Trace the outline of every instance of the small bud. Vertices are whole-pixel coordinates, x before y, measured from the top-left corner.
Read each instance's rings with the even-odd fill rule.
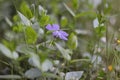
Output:
[[[109,65],[108,68],[109,71],[112,71],[113,69],[112,65]]]

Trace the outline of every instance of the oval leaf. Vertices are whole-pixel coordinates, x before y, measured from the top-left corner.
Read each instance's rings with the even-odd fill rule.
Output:
[[[31,54],[31,56],[28,60],[29,64],[31,64],[31,65],[36,67],[40,69],[41,65],[40,67],[40,60],[39,56],[35,54]]]
[[[26,39],[27,43],[32,44],[36,42],[37,38],[37,34],[33,28],[31,27],[27,27],[25,30]]]
[[[71,33],[68,40],[68,47],[71,49],[76,49],[78,45],[78,43],[77,36],[73,33]]]
[[[2,44],[0,44],[0,50],[5,56],[9,58],[13,58],[11,51],[6,47]]]
[[[56,45],[58,49],[61,53],[64,58],[69,61],[70,59],[71,61],[71,56],[69,55],[69,51],[64,49],[65,48],[62,48],[59,44],[55,43],[55,45]]]
[[[83,71],[75,71],[71,72],[67,72],[65,78],[65,80],[78,80],[82,77],[83,73]]]
[[[12,54],[14,59],[17,59],[19,56],[17,52],[15,50]]]
[[[26,17],[21,13],[18,11],[17,12],[22,22],[25,26],[31,26],[31,22],[26,18],[28,17]]]
[[[32,68],[30,69],[25,72],[25,77],[30,78],[28,79],[33,79],[41,76],[41,73],[39,69],[36,68]]]
[[[45,60],[42,64],[42,71],[46,71],[50,70],[53,66],[52,62],[51,61],[47,59],[48,60]]]

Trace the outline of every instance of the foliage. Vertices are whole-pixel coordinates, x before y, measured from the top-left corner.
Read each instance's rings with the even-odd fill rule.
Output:
[[[5,79],[16,79],[27,80],[31,79],[40,80],[94,80],[118,80],[119,78],[120,63],[119,62],[120,52],[119,27],[113,27],[116,23],[116,17],[111,10],[115,5],[111,3],[115,1],[103,0],[70,0],[72,1],[66,0],[23,0],[19,1],[15,0],[12,0],[14,4],[7,1],[0,1],[3,7],[6,2],[11,3],[14,8],[14,13],[8,16],[4,15],[0,15],[6,18],[0,18],[0,23],[4,23],[8,28],[4,29],[4,25],[0,24],[1,37],[0,38],[0,78]]]

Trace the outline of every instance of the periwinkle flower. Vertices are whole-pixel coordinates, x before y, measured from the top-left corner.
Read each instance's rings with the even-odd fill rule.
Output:
[[[67,37],[68,35],[65,31],[61,30],[59,25],[57,24],[51,24],[53,25],[48,24],[46,27],[47,30],[52,31],[53,31],[52,34],[54,37],[58,37],[63,40],[68,40]]]

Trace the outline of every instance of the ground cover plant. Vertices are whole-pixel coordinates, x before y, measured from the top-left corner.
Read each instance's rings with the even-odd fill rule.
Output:
[[[119,11],[118,6],[120,1],[114,0],[5,0],[7,1],[1,0],[0,3],[1,8],[0,9],[0,80],[8,79],[9,80],[119,80],[120,78],[120,35],[119,37],[120,32],[119,23]]]

